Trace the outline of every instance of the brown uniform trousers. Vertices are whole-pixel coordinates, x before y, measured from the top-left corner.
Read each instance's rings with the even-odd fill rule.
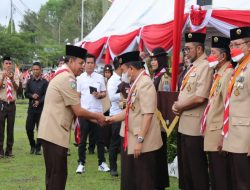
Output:
[[[15,102],[8,103],[3,101],[0,101],[0,155],[4,155],[3,144],[4,146],[4,142],[5,124],[6,119],[7,121],[7,138],[6,145],[7,143],[5,154],[7,156],[10,154],[12,154],[12,149],[14,142],[14,125],[15,121],[16,107]]]

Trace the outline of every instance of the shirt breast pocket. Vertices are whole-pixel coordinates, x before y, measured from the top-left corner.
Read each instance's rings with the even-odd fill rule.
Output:
[[[197,83],[197,79],[196,75],[194,76],[190,76],[190,77],[187,83],[186,88],[187,92],[190,93],[194,93],[196,88]]]
[[[232,117],[232,124],[233,126],[248,127],[250,126],[250,118],[246,117]]]
[[[214,131],[221,130],[223,126],[223,123],[221,122],[214,122],[210,124],[209,127],[209,131]]]

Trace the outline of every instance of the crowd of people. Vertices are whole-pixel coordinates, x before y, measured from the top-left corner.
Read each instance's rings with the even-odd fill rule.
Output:
[[[40,63],[36,62],[32,67],[32,75],[25,85],[25,95],[29,100],[26,130],[30,145],[30,153],[40,155],[42,145],[46,171],[46,190],[61,190],[65,189],[67,177],[67,159],[71,127],[73,123],[78,123],[80,129],[77,133],[78,158],[77,162],[76,173],[81,174],[85,173],[87,142],[89,142],[88,152],[93,155],[96,145],[98,159],[97,170],[101,172],[109,172],[112,177],[121,176],[121,190],[163,190],[170,186],[169,179],[167,157],[167,132],[159,120],[157,100],[157,92],[172,92],[171,71],[168,65],[168,55],[162,46],[153,49],[148,58],[150,62],[150,73],[145,69],[144,64],[145,52],[136,51],[124,53],[114,58],[113,65],[105,65],[103,74],[95,73],[96,63],[96,57],[80,47],[66,45],[66,58],[62,60],[58,68],[49,82],[42,77],[42,69]],[[179,74],[177,88],[179,92],[178,99],[172,102],[171,109],[174,114],[179,117],[177,139],[179,179],[179,189],[186,190],[250,190],[250,112],[248,104],[250,100],[250,69],[248,63],[250,63],[250,27],[243,27],[230,30],[230,38],[219,36],[211,36],[210,55],[206,56],[205,45],[206,33],[185,33],[185,44],[183,48],[183,66]],[[16,92],[20,84],[19,77],[12,70],[12,62],[10,57],[3,57],[3,70],[0,75],[0,158],[13,156],[14,130],[16,103]],[[5,120],[7,120],[7,144],[4,152],[4,143]],[[119,152],[121,156],[121,174],[118,173],[117,162]],[[105,157],[105,150],[109,151],[109,167]],[[38,130],[37,140],[33,139],[35,126]]]

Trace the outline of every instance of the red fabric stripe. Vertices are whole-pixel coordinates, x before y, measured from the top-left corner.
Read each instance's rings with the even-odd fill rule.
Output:
[[[244,26],[249,26],[250,24],[249,14],[249,10],[213,10],[212,15],[212,17],[230,24],[241,27]]]

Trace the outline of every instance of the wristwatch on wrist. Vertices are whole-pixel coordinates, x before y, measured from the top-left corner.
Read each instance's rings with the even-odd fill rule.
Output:
[[[139,143],[143,143],[144,139],[145,138],[141,136],[137,136],[137,142]]]

